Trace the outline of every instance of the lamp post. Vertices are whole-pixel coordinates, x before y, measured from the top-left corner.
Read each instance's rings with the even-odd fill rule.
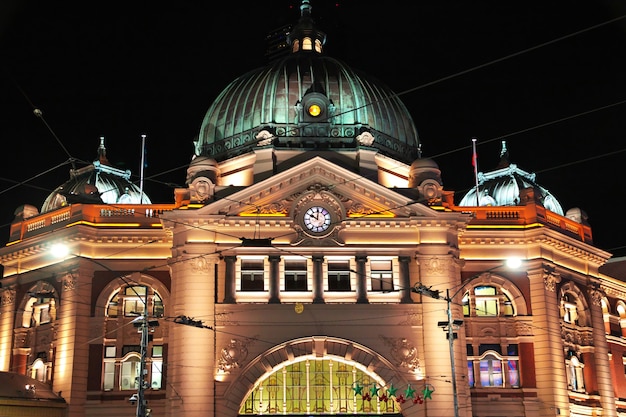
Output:
[[[146,366],[147,351],[149,339],[149,327],[150,323],[148,319],[148,291],[145,291],[143,303],[144,303],[144,311],[140,321],[141,333],[140,356],[140,366],[138,380],[138,399],[137,404],[136,417],[147,417],[147,403],[145,399],[145,394],[146,384],[145,377],[147,373]]]
[[[452,314],[452,301],[463,289],[467,283],[480,276],[484,273],[492,271],[504,265],[498,265],[471,277],[465,280],[459,288],[451,296],[448,288],[446,291],[446,296],[442,297],[439,290],[434,290],[430,287],[427,287],[420,283],[418,283],[412,287],[412,291],[435,299],[445,300],[447,303],[447,321],[439,321],[437,325],[447,332],[451,368],[451,378],[453,394],[454,408],[454,417],[459,417],[459,410],[455,360],[454,349],[454,340],[456,336],[455,330],[458,330],[463,323],[462,319],[453,319]],[[505,265],[509,268],[518,268],[521,264],[520,258],[511,258],[506,260]]]
[[[447,321],[442,321],[438,322],[438,326],[443,328],[444,331],[447,331],[447,335],[449,346],[449,351],[451,367],[451,379],[453,391],[454,411],[454,416],[459,417],[458,393],[457,389],[455,360],[454,349],[454,340],[456,336],[455,330],[458,330],[463,323],[463,320],[457,319],[453,319],[452,315],[451,304],[452,299],[449,294],[449,290],[446,290],[446,295],[445,299],[447,302]]]

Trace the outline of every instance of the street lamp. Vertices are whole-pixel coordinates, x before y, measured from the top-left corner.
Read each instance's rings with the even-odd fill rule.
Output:
[[[461,286],[451,296],[447,288],[445,297],[440,296],[440,291],[427,287],[418,282],[412,289],[412,291],[427,296],[431,298],[445,300],[447,303],[447,321],[439,321],[437,326],[442,328],[447,334],[451,367],[451,377],[453,394],[454,408],[454,417],[459,417],[458,391],[457,389],[454,348],[454,340],[457,336],[455,332],[463,325],[463,319],[453,319],[452,314],[452,301],[464,288],[466,284],[485,273],[489,272],[504,266],[514,269],[522,265],[520,258],[508,258],[504,265],[498,265],[488,269],[478,274],[472,276],[463,282]]]

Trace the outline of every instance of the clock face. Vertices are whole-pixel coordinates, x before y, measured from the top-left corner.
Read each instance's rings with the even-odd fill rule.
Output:
[[[331,215],[329,211],[325,208],[320,206],[315,206],[308,208],[304,214],[304,219],[303,217],[304,224],[309,231],[315,233],[321,233],[326,231],[330,227],[331,223]]]
[[[308,109],[309,114],[314,117],[316,117],[320,115],[322,111],[321,107],[317,104],[311,104]]]

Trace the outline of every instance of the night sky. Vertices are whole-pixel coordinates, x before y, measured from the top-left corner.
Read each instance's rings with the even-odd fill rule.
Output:
[[[423,156],[432,158],[440,165],[445,190],[455,190],[456,202],[474,184],[471,137],[477,137],[479,171],[491,171],[498,163],[501,141],[506,139],[512,163],[537,175],[536,180],[560,201],[565,211],[577,206],[587,213],[596,246],[619,256],[626,256],[626,221],[623,216],[626,170],[626,1],[549,2],[525,1],[337,1],[311,0],[315,24],[328,34],[325,53],[383,81],[400,95],[412,114],[421,139]],[[78,168],[96,159],[99,138],[104,135],[108,159],[118,168],[131,169],[137,182],[140,170],[142,133],[148,135],[144,189],[155,203],[173,203],[174,188],[184,185],[186,170],[193,153],[193,143],[205,113],[230,80],[265,63],[265,34],[299,18],[299,1],[231,2],[194,1],[172,2],[57,2],[7,0],[0,3],[0,109],[0,135],[4,162],[0,167],[0,243],[5,244],[16,207],[29,203],[40,208],[47,194],[69,178],[72,158]],[[43,118],[35,117],[33,109],[41,109]]]

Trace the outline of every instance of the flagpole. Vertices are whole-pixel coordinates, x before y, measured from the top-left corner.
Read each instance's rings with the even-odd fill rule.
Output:
[[[474,168],[475,186],[476,192],[475,190],[476,198],[476,205],[478,206],[480,205],[479,200],[479,191],[478,170],[478,164],[477,160],[476,143],[477,139],[474,137],[472,140],[473,152],[472,159],[472,163]]]
[[[140,204],[143,204],[144,197],[143,188],[144,173],[145,157],[145,142],[146,136],[147,135],[143,134],[141,135],[142,139],[141,156],[140,178]]]

